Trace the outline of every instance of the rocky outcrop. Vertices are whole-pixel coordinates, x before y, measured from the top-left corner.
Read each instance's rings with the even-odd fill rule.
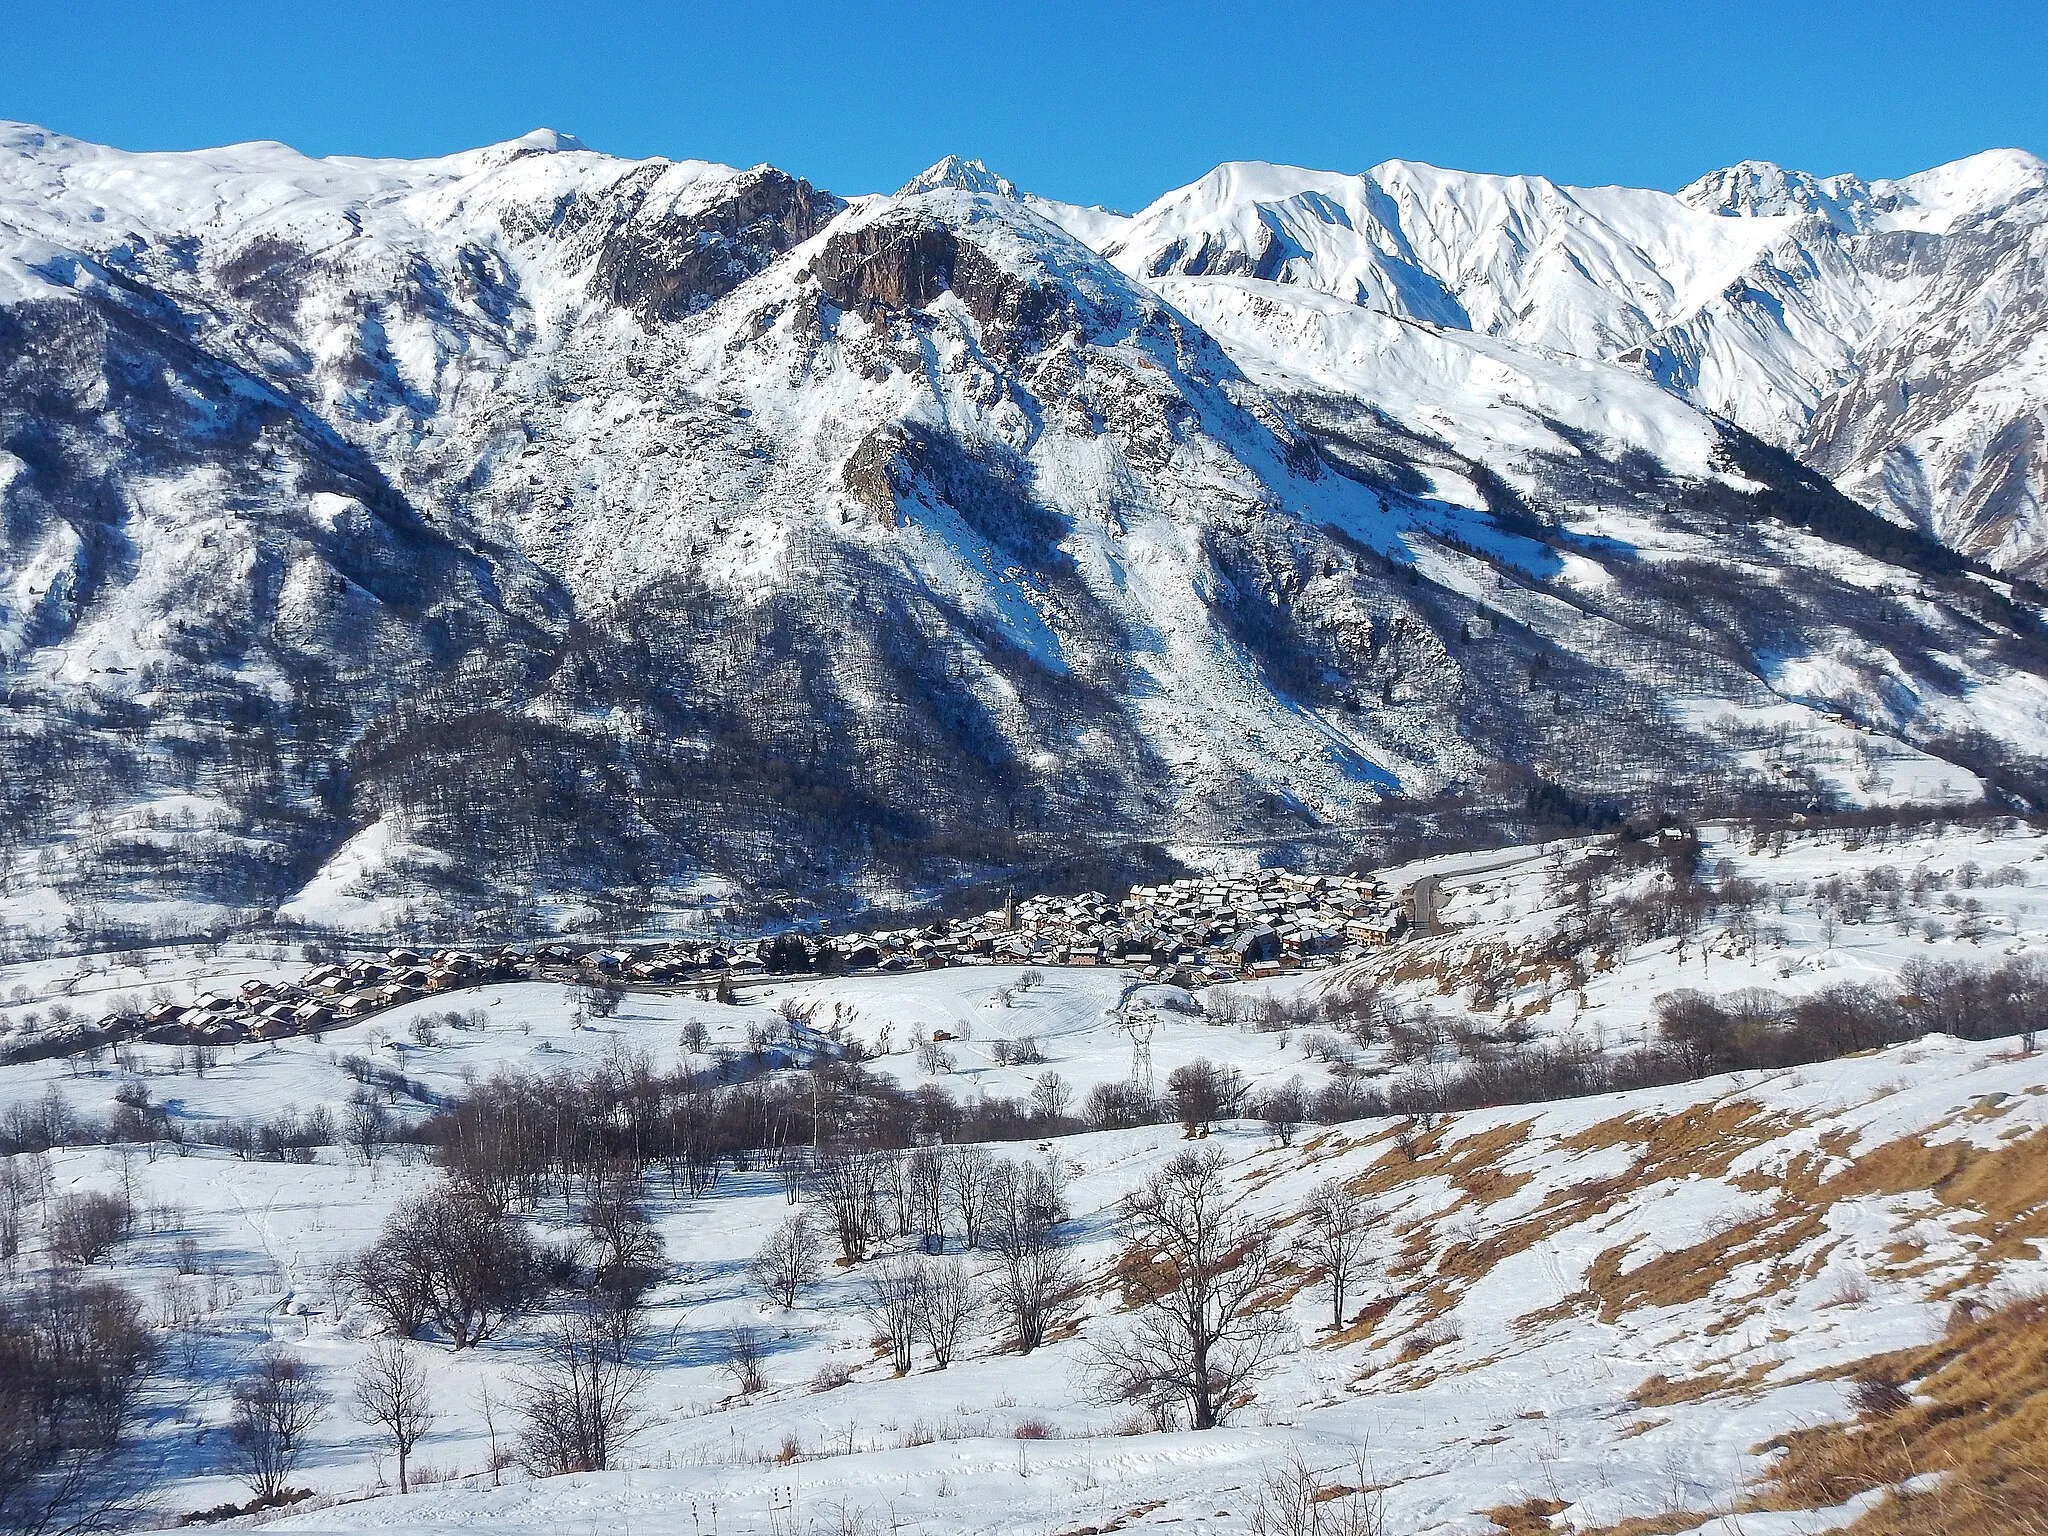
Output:
[[[969,237],[929,216],[912,214],[899,218],[886,218],[832,235],[809,269],[826,299],[840,309],[873,318],[927,309],[948,292],[955,294],[982,329],[984,341],[1011,358],[1039,351],[1053,336],[1085,321],[1074,293],[1021,277],[993,260]]]
[[[655,325],[698,313],[765,268],[773,260],[816,234],[845,205],[841,200],[779,170],[762,167],[736,178],[726,193],[704,209],[651,219],[638,216],[638,207],[624,207],[601,238],[591,281],[593,293]]]

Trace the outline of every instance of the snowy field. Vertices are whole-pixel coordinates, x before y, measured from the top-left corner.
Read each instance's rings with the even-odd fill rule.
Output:
[[[670,1261],[641,1342],[647,1422],[615,1471],[541,1480],[490,1468],[538,1350],[538,1318],[459,1354],[422,1339],[438,1420],[413,1459],[414,1493],[396,1496],[394,1467],[341,1404],[377,1327],[331,1278],[400,1201],[437,1177],[419,1154],[395,1147],[367,1165],[331,1146],[306,1165],[244,1160],[218,1148],[76,1148],[49,1153],[53,1192],[125,1189],[145,1220],[103,1269],[143,1294],[171,1343],[151,1393],[145,1443],[164,1468],[159,1519],[248,1496],[225,1462],[226,1383],[272,1343],[297,1350],[336,1393],[295,1481],[318,1497],[272,1523],[288,1529],[773,1532],[1066,1532],[1185,1523],[1244,1530],[1263,1475],[1297,1453],[1330,1485],[1366,1466],[1393,1532],[1485,1532],[1485,1511],[1543,1498],[1566,1506],[1558,1530],[1730,1502],[1761,1473],[1760,1445],[1792,1427],[1850,1415],[1848,1365],[1938,1334],[1950,1305],[2048,1281],[2041,1207],[1990,1196],[2048,1157],[2048,1056],[1933,1037],[1843,1061],[1625,1094],[1448,1116],[1434,1128],[1382,1119],[1310,1128],[1288,1149],[1241,1121],[1212,1133],[1240,1198],[1287,1243],[1312,1185],[1342,1178],[1383,1213],[1372,1271],[1336,1333],[1314,1279],[1281,1296],[1287,1346],[1228,1427],[1146,1434],[1130,1408],[1092,1401],[1082,1378],[1092,1342],[1129,1325],[1111,1269],[1123,1248],[1116,1203],[1186,1145],[1177,1124],[999,1145],[997,1155],[1061,1165],[1084,1288],[1071,1331],[1019,1358],[987,1328],[946,1368],[895,1376],[858,1307],[859,1272],[838,1269],[791,1311],[767,1303],[745,1264],[791,1207],[772,1173],[728,1173],[700,1198],[649,1184]],[[312,1039],[236,1046],[198,1077],[171,1047],[137,1047],[126,1068],[46,1061],[0,1069],[0,1113],[59,1094],[78,1111],[104,1115],[132,1077],[186,1124],[344,1102],[350,1053],[379,1056],[433,1092],[452,1095],[503,1067],[538,1072],[642,1052],[661,1070],[686,1061],[685,1026],[737,1052],[789,1002],[876,1051],[875,1070],[961,1095],[1023,1096],[1049,1070],[1082,1092],[1130,1075],[1133,1045],[1115,1010],[1129,982],[1113,970],[1056,969],[1002,1006],[1016,973],[978,968],[772,985],[734,1005],[634,994],[612,1018],[578,1022],[568,988],[531,982],[475,989]],[[1714,918],[1685,937],[1622,945],[1577,988],[1546,975],[1502,988],[1482,1017],[1619,1045],[1642,1038],[1661,994],[1768,987],[1791,996],[1933,958],[1991,965],[2048,947],[2048,842],[2021,828],[1896,835],[1883,847],[1794,838],[1779,849],[1709,832],[1706,864],[1764,887],[1746,922]],[[1439,877],[1446,930],[1342,970],[1259,984],[1287,999],[1370,980],[1406,1002],[1478,1019],[1458,986],[1478,950],[1534,946],[1569,914],[1560,873],[1583,853],[1579,843],[1427,862],[1393,878]],[[1213,1021],[1228,1010],[1212,991],[1209,1016],[1154,1011],[1154,1075],[1201,1056],[1239,1070],[1254,1088],[1332,1073],[1302,1030],[1263,1033]],[[90,975],[75,987],[228,984],[286,967],[267,950]],[[724,1366],[725,1329],[744,1321],[768,1333],[765,1389],[741,1396]],[[1919,894],[1844,922],[1840,886],[1886,866]],[[71,967],[13,967],[0,980],[45,1009]],[[478,1008],[484,1027],[411,1038],[413,1013]],[[1366,1076],[1433,1069],[1355,1045],[1335,1057]],[[1826,1518],[1743,1515],[1748,1535],[1821,1529]],[[942,1029],[951,1070],[922,1067],[910,1042]],[[1037,1039],[1044,1063],[999,1066],[997,1041]],[[530,1219],[548,1236],[569,1230],[559,1206]]]

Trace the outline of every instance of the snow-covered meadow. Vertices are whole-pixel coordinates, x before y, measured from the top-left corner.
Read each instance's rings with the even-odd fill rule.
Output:
[[[895,1375],[859,1305],[860,1271],[837,1268],[793,1310],[770,1304],[745,1267],[791,1204],[774,1171],[728,1172],[696,1198],[650,1179],[651,1211],[669,1252],[639,1346],[645,1423],[614,1471],[542,1480],[491,1466],[514,1435],[522,1379],[539,1360],[539,1317],[461,1353],[425,1338],[405,1346],[428,1364],[436,1419],[402,1498],[376,1436],[346,1413],[346,1386],[379,1330],[333,1277],[399,1202],[439,1176],[418,1151],[395,1145],[369,1162],[330,1146],[303,1164],[246,1159],[214,1146],[56,1149],[50,1192],[124,1189],[143,1227],[101,1267],[143,1294],[167,1341],[142,1445],[162,1465],[156,1519],[247,1497],[224,1452],[225,1383],[275,1344],[315,1366],[335,1397],[294,1480],[317,1498],[272,1521],[293,1529],[617,1529],[1061,1532],[1192,1522],[1243,1530],[1273,1470],[1299,1457],[1329,1486],[1367,1470],[1388,1531],[1487,1531],[1487,1510],[1560,1503],[1556,1529],[1731,1503],[1766,1469],[1765,1441],[1795,1427],[1850,1415],[1855,1361],[1938,1335],[1950,1306],[2046,1281],[2037,1170],[2048,1147],[2048,1059],[2004,1042],[1928,1038],[1837,1062],[1557,1103],[1316,1127],[1285,1148],[1246,1120],[1209,1134],[1245,1206],[1288,1245],[1312,1187],[1341,1178],[1382,1213],[1371,1274],[1335,1333],[1313,1274],[1280,1289],[1287,1345],[1225,1428],[1163,1433],[1086,1390],[1091,1343],[1130,1325],[1114,1266],[1124,1247],[1117,1203],[1187,1144],[1176,1124],[997,1145],[996,1155],[1060,1166],[1083,1288],[1069,1327],[1028,1357],[1005,1352],[991,1325],[945,1369]],[[1391,873],[1395,885],[1436,875],[1444,930],[1345,968],[1255,984],[1289,1001],[1370,978],[1410,1007],[1624,1047],[1650,1028],[1656,998],[1681,987],[1805,993],[1835,980],[1889,978],[1916,958],[1992,965],[2048,946],[2048,841],[2024,826],[1908,832],[1849,848],[1837,833],[1762,844],[1708,829],[1706,862],[1766,888],[1745,924],[1724,914],[1684,937],[1626,944],[1569,990],[1547,975],[1507,985],[1482,1014],[1445,981],[1470,976],[1475,948],[1534,946],[1567,917],[1573,844],[1442,859]],[[501,1069],[549,1071],[642,1052],[661,1070],[689,1059],[684,1033],[737,1053],[789,1003],[874,1050],[873,1070],[963,1096],[1021,1097],[1049,1070],[1080,1092],[1130,1075],[1133,1043],[1116,1010],[1129,982],[1112,969],[1049,969],[1036,987],[997,967],[771,984],[734,1005],[633,993],[609,1019],[580,1019],[569,988],[532,982],[483,987],[451,999],[484,1023],[413,1038],[412,1015],[448,1007],[437,999],[312,1039],[240,1045],[197,1076],[172,1047],[136,1046],[125,1065],[37,1062],[0,1070],[0,1112],[55,1095],[96,1116],[134,1079],[185,1124],[344,1102],[351,1053],[382,1057],[429,1094],[452,1095]],[[1150,1042],[1156,1078],[1199,1056],[1239,1070],[1252,1087],[1431,1071],[1372,1046],[1239,1027],[1213,990],[1204,1015],[1157,1009]],[[1844,922],[1839,886],[1884,866],[1922,878],[1911,912]],[[742,1395],[724,1364],[734,1323],[764,1330],[766,1388]],[[225,952],[180,986],[238,981],[272,962]],[[1821,1517],[1750,1514],[1744,1532],[1815,1530]],[[998,1040],[1037,1039],[1044,1063],[999,1065]],[[922,1065],[910,1041],[944,1030],[951,1069]],[[567,1210],[547,1206],[529,1220],[544,1235],[567,1235]],[[47,967],[0,978],[45,993],[61,979]]]

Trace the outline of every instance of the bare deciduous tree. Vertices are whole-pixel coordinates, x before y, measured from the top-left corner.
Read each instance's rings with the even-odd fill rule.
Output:
[[[1076,1274],[1057,1229],[1065,1214],[1055,1172],[1046,1166],[1003,1162],[994,1164],[988,1177],[987,1243],[1001,1261],[994,1283],[993,1305],[1010,1329],[1014,1348],[1027,1354],[1041,1344],[1057,1311],[1072,1294]]]
[[[922,1288],[918,1265],[907,1255],[897,1254],[885,1259],[864,1277],[861,1296],[862,1314],[876,1327],[879,1338],[887,1343],[895,1371],[900,1376],[911,1371],[913,1346],[919,1330]]]
[[[804,1291],[819,1280],[823,1273],[822,1247],[814,1225],[808,1213],[799,1211],[783,1221],[770,1236],[749,1267],[753,1277],[784,1309],[794,1307]]]
[[[1343,1325],[1345,1302],[1365,1268],[1371,1231],[1380,1218],[1377,1210],[1336,1180],[1326,1180],[1310,1192],[1299,1252],[1306,1265],[1321,1272],[1332,1309],[1332,1328]]]
[[[984,1306],[984,1299],[965,1263],[957,1258],[938,1258],[919,1267],[916,1306],[916,1328],[931,1354],[935,1368],[945,1370]]]
[[[117,1285],[58,1278],[26,1295],[0,1299],[0,1531],[9,1536],[48,1536],[112,1526],[145,1488],[145,1473],[127,1457],[141,1387],[154,1357],[155,1345],[135,1297]]]
[[[124,1195],[100,1192],[66,1194],[56,1201],[49,1214],[49,1241],[52,1254],[62,1261],[85,1266],[102,1259],[134,1229],[134,1207]]]
[[[925,1250],[930,1253],[943,1252],[945,1241],[944,1157],[939,1148],[920,1147],[911,1151],[904,1160],[903,1181],[911,1229],[919,1233]]]
[[[988,1149],[980,1146],[955,1146],[945,1150],[942,1172],[943,1193],[946,1204],[957,1220],[960,1229],[962,1246],[970,1250],[979,1247],[983,1214],[987,1205],[989,1175],[994,1159]]]
[[[725,1338],[725,1368],[734,1379],[739,1391],[744,1395],[750,1395],[763,1389],[767,1385],[762,1363],[764,1350],[759,1330],[748,1324],[740,1323],[727,1328]]]
[[[410,1335],[429,1319],[446,1332],[457,1351],[478,1344],[533,1301],[540,1287],[538,1254],[523,1229],[465,1188],[446,1183],[402,1205],[387,1222],[378,1242],[356,1262],[355,1275],[359,1290],[398,1333]]]
[[[1279,1146],[1290,1147],[1308,1114],[1307,1099],[1300,1079],[1296,1077],[1260,1097],[1253,1106],[1253,1111],[1265,1124]]]
[[[389,1339],[375,1344],[353,1379],[352,1410],[359,1421],[384,1431],[396,1453],[399,1492],[408,1492],[408,1465],[411,1452],[435,1419],[425,1370],[401,1340]]]
[[[881,1203],[885,1169],[884,1160],[871,1153],[831,1153],[819,1160],[808,1193],[830,1221],[846,1261],[855,1265],[866,1258],[882,1226]]]
[[[524,1467],[538,1477],[608,1469],[624,1442],[641,1427],[640,1398],[645,1374],[617,1355],[609,1341],[576,1318],[562,1318],[557,1323],[547,1343],[544,1362],[522,1380],[517,1457]]]
[[[1055,1072],[1047,1071],[1034,1080],[1031,1097],[1034,1115],[1054,1127],[1067,1116],[1073,1100],[1071,1087]]]
[[[271,1350],[262,1356],[252,1370],[231,1384],[229,1445],[254,1497],[264,1502],[281,1495],[303,1452],[306,1438],[329,1401],[312,1368],[287,1350]]]
[[[1280,1311],[1259,1305],[1277,1279],[1269,1232],[1237,1209],[1223,1175],[1223,1154],[1213,1150],[1183,1152],[1123,1201],[1123,1214],[1133,1242],[1124,1260],[1129,1283],[1147,1296],[1131,1328],[1098,1341],[1091,1370],[1098,1392],[1107,1399],[1147,1403],[1162,1424],[1184,1407],[1192,1428],[1209,1429],[1223,1423],[1237,1396],[1275,1353],[1283,1333]]]

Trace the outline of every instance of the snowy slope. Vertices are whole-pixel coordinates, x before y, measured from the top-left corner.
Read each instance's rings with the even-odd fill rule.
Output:
[[[895,195],[842,200],[772,168],[611,159],[549,132],[433,161],[312,160],[276,144],[138,157],[20,126],[0,138],[0,667],[26,704],[0,733],[0,804],[26,858],[0,872],[5,923],[145,937],[289,914],[531,926],[686,909],[712,889],[749,899],[920,900],[952,881],[1062,859],[1333,843],[1381,797],[1476,784],[1503,762],[1597,798],[1724,785],[1738,757],[1698,722],[1776,708],[1878,734],[1939,795],[2025,785],[2048,728],[2029,619],[1738,432],[1641,381],[1617,346],[1657,343],[1800,217],[1730,217],[1653,194],[1496,180],[1462,213],[1459,177],[1409,165],[1368,180],[1235,166],[1133,219],[1032,199],[977,162],[943,161]],[[1914,192],[1916,217],[1965,230],[1977,174]],[[1887,794],[1773,776],[1768,794]],[[1163,256],[1218,220],[1209,258]],[[2005,169],[2006,207],[2026,207],[2023,167]]]
[[[337,1407],[320,1421],[298,1478],[318,1500],[276,1522],[299,1530],[554,1530],[582,1522],[734,1530],[1039,1531],[1115,1521],[1245,1530],[1262,1480],[1299,1454],[1325,1484],[1348,1483],[1362,1449],[1391,1530],[1479,1535],[1493,1512],[1541,1499],[1570,1508],[1561,1529],[1727,1508],[1769,1471],[1773,1436],[1849,1416],[1859,1362],[1936,1337],[1959,1302],[1992,1303],[2044,1279],[2037,1171],[2048,1091],[2042,1055],[1935,1036],[1834,1062],[1601,1097],[1452,1114],[1431,1128],[1374,1119],[1313,1128],[1291,1149],[1230,1123],[1204,1143],[1227,1153],[1233,1192],[1289,1241],[1313,1185],[1342,1178],[1380,1209],[1383,1240],[1338,1332],[1313,1279],[1278,1297],[1288,1345],[1228,1427],[1203,1434],[1142,1432],[1125,1408],[1089,1400],[1080,1375],[1089,1342],[1129,1323],[1115,1275],[1115,1201],[1186,1144],[1173,1125],[996,1146],[998,1155],[1060,1159],[1086,1284],[1075,1331],[1022,1358],[982,1330],[947,1370],[892,1374],[858,1308],[859,1273],[835,1272],[791,1312],[768,1306],[741,1267],[789,1206],[772,1172],[728,1172],[701,1198],[651,1190],[674,1269],[655,1293],[643,1345],[648,1423],[614,1472],[544,1480],[487,1468],[542,1333],[537,1319],[461,1354],[417,1340],[439,1418],[413,1464],[424,1486],[400,1499],[374,1436]],[[192,1311],[148,1404],[148,1449],[165,1457],[160,1517],[245,1496],[224,1458],[221,1383],[271,1343],[292,1347],[341,1392],[377,1329],[325,1276],[434,1172],[394,1148],[366,1166],[329,1148],[305,1166],[196,1150],[69,1148],[50,1155],[57,1190],[130,1188],[150,1223],[98,1272],[144,1287],[162,1317]],[[1922,829],[1849,847],[1838,832],[1754,845],[1717,833],[1707,856],[1769,886],[1784,936],[1750,955],[1727,923],[1709,923],[1686,956],[1662,940],[1629,945],[1549,1018],[1516,992],[1479,1015],[1420,975],[1442,950],[1404,946],[1385,957],[1446,1020],[1492,1024],[1516,1014],[1595,1049],[1630,1046],[1662,992],[1766,984],[1800,996],[1841,978],[1888,977],[1914,954],[1985,966],[2048,946],[2037,901],[2048,859],[2038,832],[1988,826]],[[95,1114],[132,1078],[194,1131],[218,1117],[330,1102],[351,1085],[337,1058],[367,1050],[444,1094],[499,1070],[587,1070],[643,1052],[667,1068],[688,1018],[733,1048],[783,1000],[762,995],[739,1007],[634,995],[614,1018],[575,1028],[562,988],[510,985],[461,997],[485,1022],[418,1044],[397,1015],[309,1040],[239,1047],[198,1078],[166,1047],[141,1046],[123,1072],[39,1062],[0,1073],[0,1109],[36,1105],[52,1092]],[[1464,856],[1387,872],[1392,883],[1440,876],[1450,934],[1419,946],[1521,944],[1570,911],[1553,878],[1588,849],[1559,845]],[[805,991],[871,1041],[877,1023],[973,1025],[949,1091],[1014,1092],[971,1063],[999,971],[976,969],[840,980]],[[1900,938],[1880,921],[1821,931],[1813,883],[1885,867],[1940,877],[1912,897],[1915,915],[1970,892],[2000,932],[1994,940]],[[1130,1045],[1108,1014],[1120,987],[1114,973],[1056,969],[1029,1000],[1053,1068],[1081,1083],[1121,1077]],[[1262,1082],[1328,1071],[1307,1040],[1162,1013],[1159,1071],[1196,1051]],[[765,1389],[737,1394],[719,1364],[722,1330],[737,1321],[769,1335]],[[1742,1530],[1821,1531],[1854,1509],[1739,1516]],[[565,1213],[551,1202],[530,1219],[543,1235],[566,1235]],[[197,1244],[198,1274],[171,1275],[172,1243]],[[898,1047],[880,1069],[931,1082]],[[220,976],[251,974],[259,957],[228,957]]]
[[[1623,365],[1801,455],[1874,505],[2004,569],[2030,570],[2041,548],[2043,374],[2038,299],[2047,167],[2027,153],[2001,149],[1890,182],[1821,177],[1753,161],[1710,174],[1679,193],[1560,186],[1540,178],[1469,175],[1396,160],[1355,176],[1254,163],[1232,164],[1163,197],[1105,238],[1103,249],[1135,276],[1240,275],[1305,286],[1371,309]]]

